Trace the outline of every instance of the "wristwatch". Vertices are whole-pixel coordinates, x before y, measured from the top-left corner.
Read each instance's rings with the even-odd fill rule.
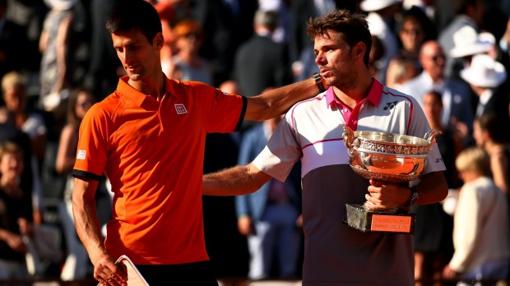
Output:
[[[318,88],[320,93],[325,92],[323,91],[327,91],[326,90],[322,82],[322,79],[319,73],[315,73],[314,75],[313,73],[313,77],[315,81],[316,85]]]

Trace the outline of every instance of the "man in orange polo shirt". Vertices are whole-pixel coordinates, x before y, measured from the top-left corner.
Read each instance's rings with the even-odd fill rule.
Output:
[[[111,33],[114,47],[127,75],[119,80],[116,91],[90,109],[81,123],[77,153],[73,174],[76,178],[73,193],[73,208],[77,232],[85,247],[94,266],[94,277],[103,285],[125,285],[126,275],[113,263],[118,256],[125,254],[131,258],[151,285],[218,285],[209,267],[204,240],[201,202],[204,143],[206,134],[212,132],[230,132],[235,130],[243,119],[260,120],[273,117],[285,111],[297,101],[316,95],[323,88],[319,77],[269,91],[259,96],[245,98],[238,95],[228,95],[214,88],[198,82],[183,82],[167,79],[161,70],[160,51],[163,44],[160,20],[156,11],[150,4],[142,0],[126,0],[114,10],[106,25]],[[109,178],[114,194],[112,220],[108,223],[106,241],[101,237],[95,212],[96,207],[94,197],[99,179],[104,173]]]

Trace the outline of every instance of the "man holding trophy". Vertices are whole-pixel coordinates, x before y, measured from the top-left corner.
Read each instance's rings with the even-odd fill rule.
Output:
[[[310,21],[308,31],[314,41],[315,61],[320,70],[320,76],[329,88],[314,98],[300,102],[289,110],[264,149],[252,163],[204,176],[204,193],[210,195],[234,195],[252,192],[272,177],[284,181],[295,162],[301,159],[303,194],[303,217],[305,237],[305,250],[303,276],[303,285],[414,285],[412,237],[400,229],[401,225],[400,215],[392,210],[407,210],[413,204],[427,204],[442,200],[447,195],[447,186],[442,172],[445,168],[437,147],[426,135],[430,129],[420,105],[410,96],[385,87],[371,76],[368,69],[368,60],[371,44],[371,37],[365,18],[340,10]],[[357,227],[349,221],[347,206],[358,206],[362,217],[373,219],[373,215],[386,216],[386,222],[378,222],[391,227],[373,229],[369,226]],[[391,147],[387,150],[379,144],[387,141]],[[377,146],[372,152],[365,152],[371,146]],[[386,157],[386,153],[394,155]]]

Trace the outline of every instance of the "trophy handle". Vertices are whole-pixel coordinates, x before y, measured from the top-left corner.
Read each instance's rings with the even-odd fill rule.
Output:
[[[372,166],[372,159],[370,154],[365,153],[361,153],[360,156],[360,160],[361,158],[362,163],[360,167],[361,167],[366,170],[368,170],[367,166]]]
[[[343,138],[348,149],[351,149],[353,144],[354,138],[354,131],[349,127],[345,125],[344,127],[343,134]]]
[[[436,138],[437,137],[443,133],[439,130],[435,129],[432,129],[426,133],[424,139],[426,140],[431,144],[435,142]]]

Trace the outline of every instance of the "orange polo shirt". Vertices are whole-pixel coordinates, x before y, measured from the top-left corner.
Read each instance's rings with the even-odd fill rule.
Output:
[[[87,180],[100,178],[104,173],[109,179],[114,193],[113,206],[113,218],[107,225],[106,249],[115,258],[125,253],[137,264],[180,264],[207,260],[203,229],[202,206],[202,180],[205,137],[208,132],[233,132],[242,120],[246,106],[246,99],[237,95],[227,95],[216,89],[198,82],[180,82],[172,80],[167,80],[167,91],[161,101],[142,93],[128,85],[125,79],[120,79],[116,91],[90,109],[81,123],[76,161],[73,172],[74,177]]]

